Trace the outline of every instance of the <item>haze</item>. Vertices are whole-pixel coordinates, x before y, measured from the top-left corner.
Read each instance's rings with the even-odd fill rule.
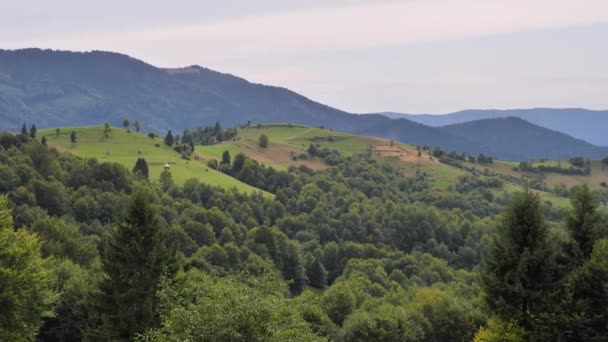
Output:
[[[73,0],[48,2],[1,0],[0,5],[0,48],[10,49],[30,47],[76,50],[109,50],[127,54],[158,66],[175,67],[196,64],[241,76],[255,82],[286,87],[326,104],[352,112],[396,111],[414,113],[441,113],[470,108],[580,107],[594,109],[608,109],[608,44],[608,2],[604,0],[573,1],[569,0],[503,1],[482,0],[368,1],[221,1],[123,1],[113,0],[91,3]]]

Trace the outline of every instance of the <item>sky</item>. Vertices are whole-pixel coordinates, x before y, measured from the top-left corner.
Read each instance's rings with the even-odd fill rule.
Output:
[[[582,107],[592,109],[608,109],[608,0],[305,0],[175,0],[171,1],[141,0],[108,0],[95,2],[78,0],[0,0],[0,49],[12,49],[34,47],[79,51],[102,50],[121,52],[160,67],[182,67],[196,64],[243,77],[253,82],[286,87],[317,101],[354,113],[380,112],[384,111],[438,114],[473,108]]]

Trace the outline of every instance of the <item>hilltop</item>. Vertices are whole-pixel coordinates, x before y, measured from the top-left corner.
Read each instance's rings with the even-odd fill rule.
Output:
[[[256,192],[260,190],[241,182],[218,171],[208,168],[204,161],[194,160],[188,161],[180,158],[179,154],[163,143],[162,139],[149,137],[141,133],[129,132],[122,128],[112,127],[110,135],[106,136],[102,126],[87,126],[83,127],[61,127],[58,135],[55,129],[43,130],[39,132],[38,138],[46,137],[48,146],[86,158],[95,158],[103,162],[116,162],[131,170],[140,156],[147,160],[150,171],[150,179],[158,180],[165,164],[169,165],[174,181],[181,186],[188,178],[196,178],[205,183],[229,189],[234,187],[244,192]],[[77,142],[73,144],[70,140],[70,132],[76,132]]]
[[[439,146],[443,148],[471,154],[486,153],[500,159],[516,161],[539,157],[568,158],[575,153],[586,157],[599,158],[602,150],[594,146],[577,142],[564,135],[555,140],[559,147],[543,145],[533,140],[526,140],[539,146],[534,152],[505,142],[523,140],[518,129],[504,129],[499,125],[487,126],[485,131],[444,129],[415,122],[408,119],[391,119],[382,115],[359,115],[348,113],[314,101],[285,88],[256,84],[235,76],[198,66],[171,69],[159,68],[123,54],[102,51],[80,52],[27,49],[11,51],[0,49],[0,126],[17,131],[23,122],[34,123],[41,127],[85,126],[108,122],[117,126],[125,118],[139,121],[145,130],[163,134],[170,129],[174,132],[193,127],[213,124],[218,121],[225,127],[233,127],[248,122],[288,122],[332,129],[339,131],[396,140],[414,145]],[[528,138],[546,134],[542,127],[527,126]],[[484,140],[482,148],[479,139],[483,135],[498,138]],[[569,149],[563,147],[573,143]]]
[[[484,119],[511,117],[517,117],[546,128],[565,133],[573,137],[587,141],[594,145],[603,146],[608,146],[608,136],[603,128],[608,126],[608,110],[590,110],[582,108],[534,108],[532,109],[523,109],[501,110],[494,109],[480,110],[465,110],[457,112],[439,115],[419,114],[381,113],[381,114],[391,118],[403,118],[427,125],[436,127],[450,125]]]

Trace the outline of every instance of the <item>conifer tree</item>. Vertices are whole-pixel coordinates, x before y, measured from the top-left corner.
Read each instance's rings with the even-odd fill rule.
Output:
[[[37,130],[37,126],[36,128],[35,124],[32,124],[31,128],[30,129],[30,136],[35,139],[36,138]]]
[[[134,123],[134,125],[136,132],[140,132],[141,128],[140,122],[136,120]]]
[[[70,140],[72,144],[76,143],[77,141],[77,136],[75,131],[72,131],[70,135]]]
[[[43,136],[41,140],[41,143],[46,146],[47,144],[47,140],[45,136]]]
[[[590,258],[596,238],[601,232],[603,222],[598,209],[600,203],[599,196],[595,193],[585,184],[575,192],[571,200],[572,209],[567,217],[567,227],[572,239],[572,245],[567,252],[572,263],[579,265]]]
[[[535,321],[546,309],[544,305],[548,294],[553,289],[554,251],[548,237],[548,229],[545,223],[539,196],[527,191],[517,194],[499,223],[497,233],[490,247],[488,254],[484,259],[481,278],[488,306],[493,313],[507,320],[515,320],[527,331],[534,330]]]
[[[132,195],[128,215],[124,223],[114,229],[105,250],[103,261],[103,267],[106,277],[101,286],[102,294],[101,298],[102,318],[106,337],[110,340],[130,340],[138,333],[142,333],[158,324],[158,299],[157,294],[159,278],[164,275],[170,277],[175,273],[174,258],[173,252],[165,247],[165,228],[161,225],[157,211],[149,202],[153,195],[143,190],[139,190]]]
[[[222,160],[221,164],[226,165],[230,165],[231,161],[231,157],[229,151],[227,150],[223,152],[222,156]]]
[[[308,266],[306,274],[309,281],[309,285],[313,287],[320,288],[324,288],[327,283],[327,276],[328,272],[320,261],[316,257],[313,262]]]
[[[24,135],[28,135],[27,127],[25,123],[26,122],[24,122],[21,129],[21,134]]]
[[[171,130],[169,130],[164,140],[164,143],[169,146],[173,146],[174,142],[174,138],[172,134]]]
[[[141,176],[147,180],[149,177],[149,170],[148,165],[145,159],[143,158],[138,158],[132,172]]]

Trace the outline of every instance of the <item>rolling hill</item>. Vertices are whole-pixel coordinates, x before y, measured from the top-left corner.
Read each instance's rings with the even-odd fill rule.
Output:
[[[240,78],[198,66],[173,69],[158,68],[128,56],[110,52],[95,51],[87,53],[33,49],[20,50],[0,50],[0,128],[17,131],[23,122],[34,123],[39,127],[53,127],[99,125],[105,122],[118,125],[125,119],[140,122],[144,130],[164,134],[169,128],[176,132],[189,128],[212,124],[218,121],[226,128],[248,122],[288,122],[332,129],[347,133],[391,139],[415,145],[439,146],[451,150],[473,154],[484,152],[500,159],[519,160],[542,157],[568,158],[574,153],[587,157],[599,157],[602,150],[594,146],[575,141],[569,137],[553,135],[555,146],[532,139],[546,136],[546,130],[540,127],[526,126],[527,137],[520,137],[518,129],[505,129],[499,125],[489,125],[483,133],[472,129],[444,129],[422,124],[406,119],[391,119],[381,115],[358,115],[345,112],[313,101],[288,89],[252,83]],[[506,142],[523,140],[538,146],[533,151]],[[478,139],[484,134],[492,139]],[[564,148],[569,144],[576,144],[570,148]]]
[[[226,188],[226,189],[235,188],[245,192],[256,192],[260,190],[243,183],[218,171],[208,168],[204,160],[194,160],[188,161],[181,159],[179,154],[164,144],[161,139],[152,139],[141,133],[128,132],[124,129],[113,127],[109,136],[105,135],[103,126],[85,126],[83,127],[62,127],[58,135],[55,129],[40,131],[37,136],[40,140],[45,136],[49,146],[86,158],[95,158],[103,162],[114,162],[124,165],[127,169],[131,170],[139,157],[145,158],[150,168],[150,180],[158,180],[165,164],[169,164],[174,181],[181,186],[188,178],[196,178],[205,183]],[[73,145],[70,140],[70,135],[72,131],[76,132],[77,142]]]
[[[578,108],[567,108],[563,109],[545,108],[536,108],[532,109],[496,110],[466,110],[442,115],[385,113],[381,114],[391,118],[403,118],[415,121],[426,125],[435,126],[442,126],[483,119],[506,117],[518,117],[540,126],[559,131],[599,146],[608,146],[608,136],[605,131],[605,127],[608,127],[608,110],[597,111]]]

